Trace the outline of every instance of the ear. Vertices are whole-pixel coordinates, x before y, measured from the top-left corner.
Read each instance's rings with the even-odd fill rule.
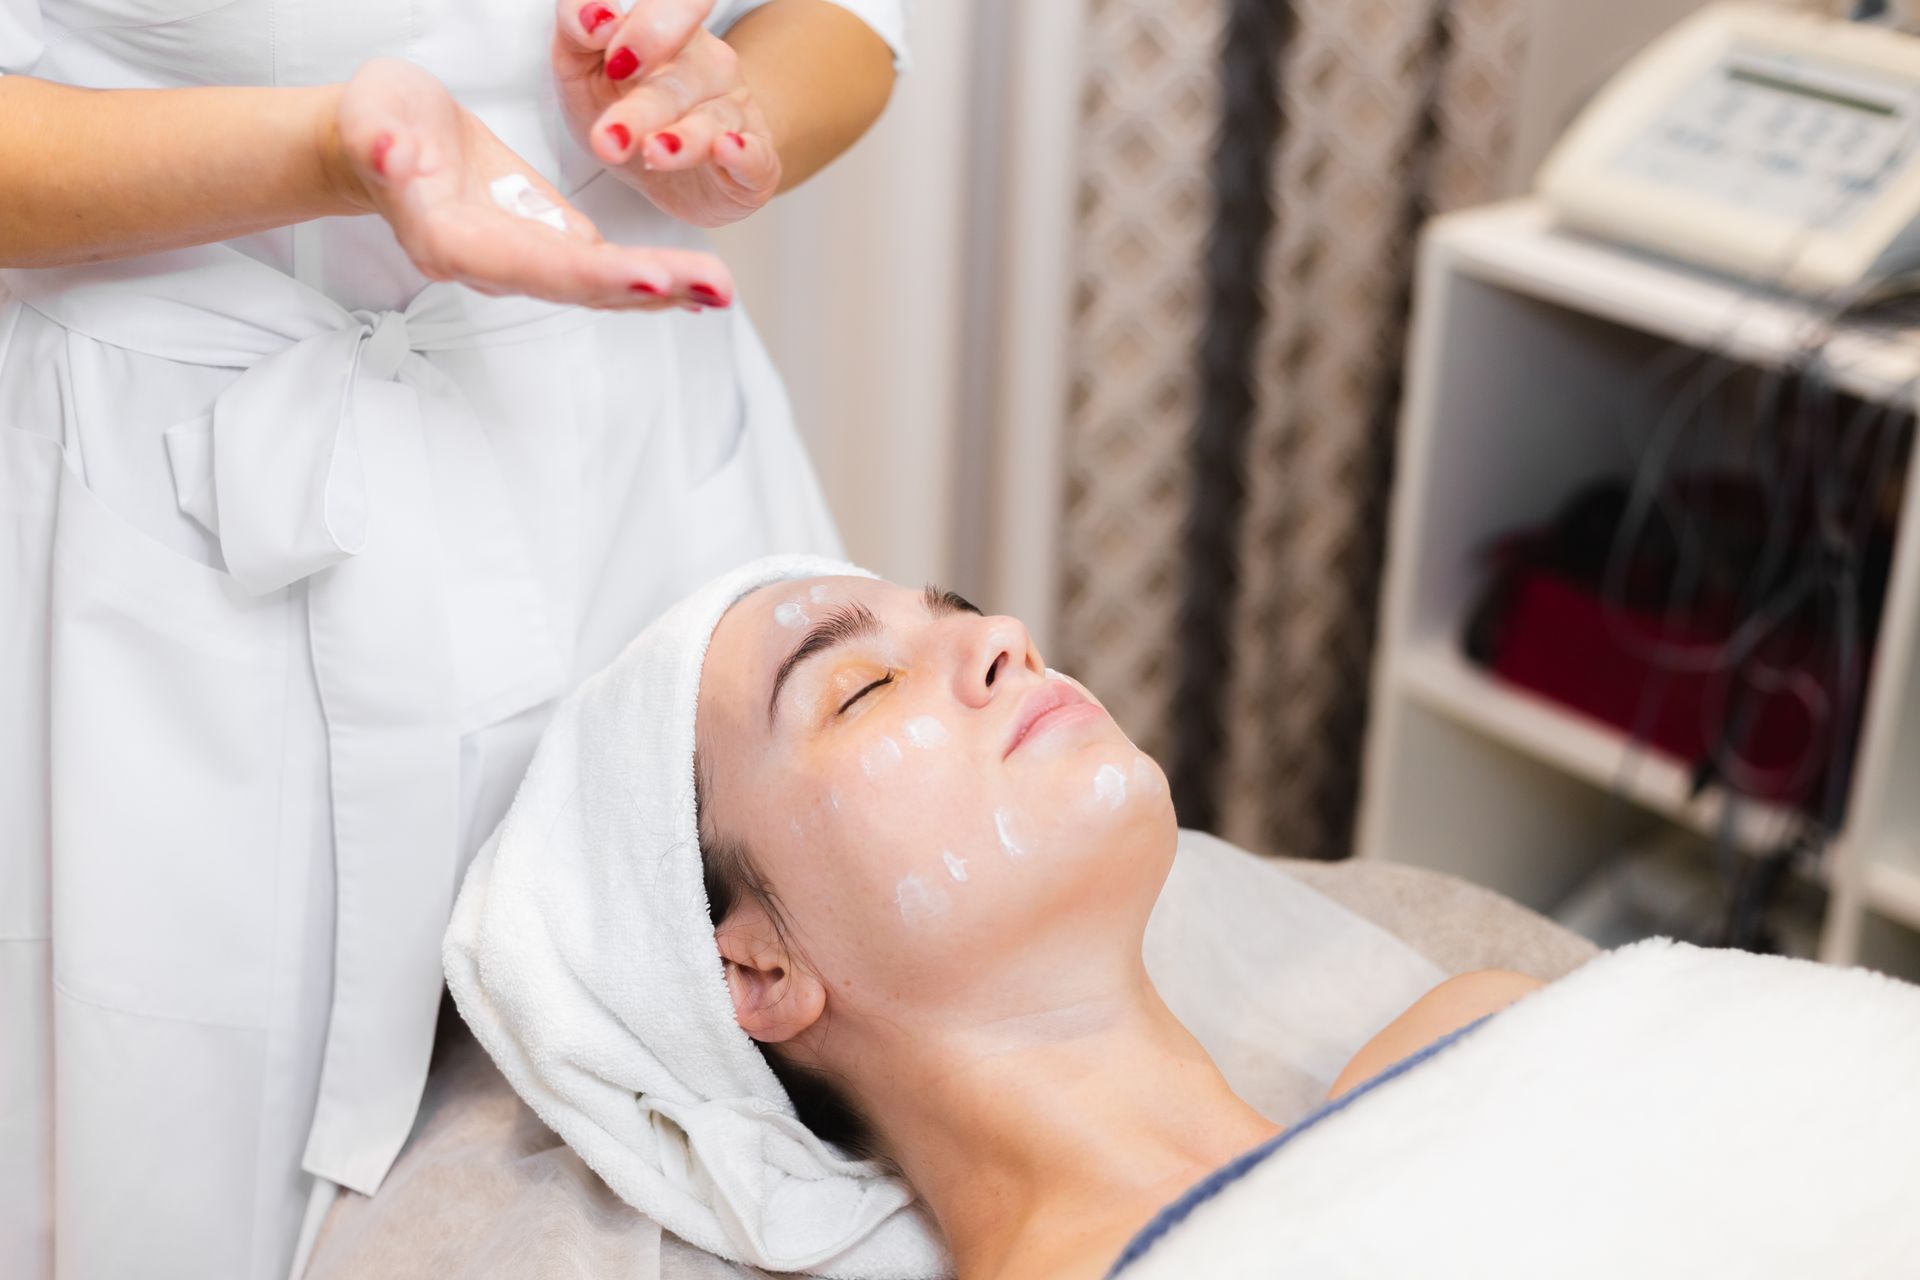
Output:
[[[795,963],[763,909],[749,902],[732,912],[716,931],[716,941],[725,964],[727,981],[739,1025],[757,1042],[782,1043],[802,1034],[823,1014],[826,996],[824,984],[808,970]]]

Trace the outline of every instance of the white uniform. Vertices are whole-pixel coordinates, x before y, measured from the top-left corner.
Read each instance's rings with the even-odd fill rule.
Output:
[[[287,1272],[304,1215],[335,1183],[371,1193],[409,1132],[427,1066],[441,984],[437,946],[460,872],[507,805],[553,697],[604,662],[663,606],[719,570],[769,550],[838,552],[837,537],[759,339],[741,311],[610,315],[426,284],[377,218],[330,219],[200,248],[83,268],[0,272],[13,300],[0,302],[0,1263],[7,1277],[276,1277]],[[550,88],[551,0],[0,0],[0,69],[96,88],[333,83],[379,54],[421,63],[619,242],[700,244],[607,175],[569,140]],[[842,0],[899,49],[900,0]],[[763,0],[719,0],[716,30]]]

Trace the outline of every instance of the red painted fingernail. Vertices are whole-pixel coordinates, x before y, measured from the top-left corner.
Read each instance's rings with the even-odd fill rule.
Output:
[[[626,79],[637,71],[640,65],[637,56],[629,49],[622,47],[612,52],[605,61],[605,71],[610,79],[617,81]]]
[[[724,135],[735,147],[744,150],[746,145],[744,138],[740,133],[730,131]]]
[[[386,160],[394,141],[393,136],[389,133],[383,133],[376,138],[371,153],[371,162],[377,173],[384,177],[386,173]]]
[[[603,4],[591,4],[580,11],[579,20],[584,30],[589,34],[596,32],[601,26],[615,18],[615,13]]]
[[[605,128],[607,135],[621,152],[625,152],[631,147],[631,135],[629,130],[625,125],[618,123],[612,123]]]
[[[663,292],[660,288],[644,281],[633,282],[630,286],[630,291],[650,296],[662,296]]]
[[[662,132],[655,135],[656,139],[669,155],[680,153],[683,145],[682,141],[676,134],[669,132]]]
[[[724,305],[724,301],[721,295],[709,286],[697,282],[688,286],[688,293],[696,300],[709,305]]]

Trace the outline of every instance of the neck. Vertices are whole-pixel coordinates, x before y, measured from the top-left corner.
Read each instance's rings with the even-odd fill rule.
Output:
[[[893,1157],[939,1221],[962,1280],[1102,1274],[1128,1239],[1162,1206],[1217,1167],[1278,1131],[1237,1097],[1204,1051],[1161,1001],[1141,965],[1104,988],[1046,1001],[1016,1015],[895,1035],[855,1086]]]

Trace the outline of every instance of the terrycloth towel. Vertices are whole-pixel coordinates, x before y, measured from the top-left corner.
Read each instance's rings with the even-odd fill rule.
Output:
[[[1614,951],[1330,1105],[1185,1196],[1139,1239],[1121,1280],[1275,1277],[1617,1277],[1871,1278],[1915,1275],[1920,1245],[1920,989],[1874,973],[1677,944],[1660,939]]]
[[[943,1251],[908,1187],[872,1162],[849,1160],[806,1130],[757,1047],[737,1024],[708,914],[694,803],[695,716],[702,664],[714,626],[731,603],[764,584],[812,576],[871,574],[842,563],[807,556],[759,560],[711,582],[650,625],[609,667],[584,683],[556,712],[510,810],[469,871],[446,934],[442,959],[460,1012],[518,1094],[626,1201],[693,1245],[759,1267],[860,1280],[916,1280],[948,1273]]]

